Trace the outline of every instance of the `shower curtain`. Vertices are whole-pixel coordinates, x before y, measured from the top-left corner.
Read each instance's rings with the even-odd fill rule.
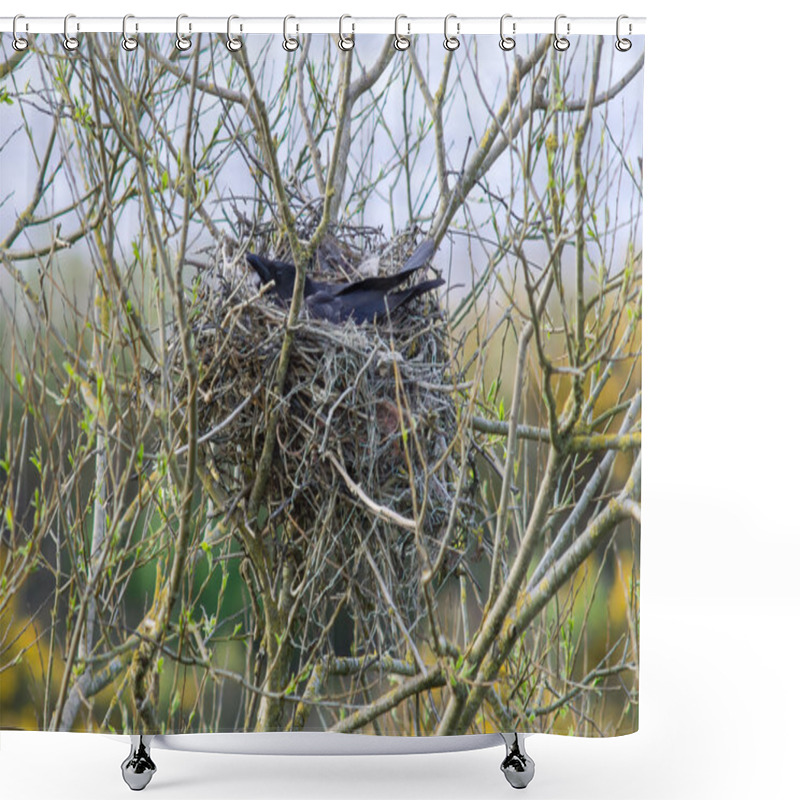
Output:
[[[642,37],[626,52],[613,36],[570,36],[562,50],[550,35],[497,37],[443,36],[244,36],[195,35],[183,50],[173,36],[135,33],[122,48],[117,34],[82,34],[72,50],[59,37],[37,35],[19,52],[4,35],[0,57],[0,617],[0,728],[131,733],[326,731],[415,736],[512,731],[608,736],[634,732],[638,725],[642,251]]]

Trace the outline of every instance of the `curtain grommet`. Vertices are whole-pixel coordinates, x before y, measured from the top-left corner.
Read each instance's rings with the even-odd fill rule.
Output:
[[[460,46],[460,41],[458,37],[460,30],[460,23],[455,14],[447,14],[444,20],[444,41],[443,45],[445,49],[451,52],[457,50]],[[456,19],[456,29],[455,34],[451,35],[449,32],[449,21],[452,19]]]
[[[615,48],[620,52],[626,52],[630,50],[632,46],[632,43],[630,39],[621,37],[621,21],[629,19],[626,15],[621,15],[617,18],[616,27],[616,37]],[[631,35],[631,23],[628,21],[628,35]]]
[[[70,20],[76,18],[76,15],[70,13],[65,16],[64,21],[64,31],[63,46],[66,51],[71,52],[77,49],[79,45],[79,40],[74,36],[69,33],[68,25]],[[79,23],[76,23],[76,33],[79,29]]]
[[[400,19],[407,19],[407,15],[396,15],[395,22],[395,35],[394,46],[396,50],[402,52],[407,50],[410,46],[411,42],[408,34],[400,34],[399,29]],[[410,32],[410,26],[407,22],[406,26],[409,34]]]
[[[191,48],[192,43],[190,38],[182,33],[180,26],[182,20],[188,18],[188,14],[179,14],[176,19],[176,35],[175,46],[178,51],[185,52]],[[192,26],[189,22],[188,30],[190,35],[192,31]]]
[[[516,24],[513,20],[511,14],[503,14],[500,19],[500,38],[499,47],[504,51],[508,52],[515,48],[516,43],[514,37],[516,33]],[[507,19],[512,19],[512,31],[511,35],[506,35],[504,29],[504,24]]]
[[[294,20],[297,18],[291,15],[284,16],[283,31],[283,41],[282,46],[285,51],[290,52],[296,51],[300,45],[298,38],[289,36],[288,30],[289,20]],[[297,25],[296,27],[296,33],[297,31]]]
[[[130,36],[127,28],[128,24],[128,20],[135,19],[134,15],[130,14],[126,14],[123,18],[121,47],[128,52],[135,50],[138,46],[138,39],[134,36]],[[134,22],[134,30],[138,32],[138,23]]]
[[[236,15],[229,15],[227,23],[227,39],[226,46],[230,53],[235,53],[242,49],[243,43],[241,39],[232,34],[232,21],[240,18]],[[240,34],[242,31],[242,27],[240,24]]]
[[[12,46],[16,51],[21,52],[27,49],[29,45],[28,39],[19,35],[18,30],[18,21],[26,19],[23,14],[14,15],[12,28],[13,36]],[[28,23],[25,21],[25,30],[28,31]]]
[[[569,40],[559,34],[559,21],[568,17],[564,14],[560,14],[555,17],[554,26],[554,39],[553,46],[557,51],[561,52],[565,51],[569,48],[570,44]],[[566,34],[569,35],[570,31],[570,24],[567,20],[566,27]]]
[[[355,25],[351,23],[351,33],[345,34],[343,30],[343,24],[346,19],[352,19],[351,15],[345,14],[340,17],[339,24],[339,35],[338,48],[344,52],[354,49],[355,40]]]

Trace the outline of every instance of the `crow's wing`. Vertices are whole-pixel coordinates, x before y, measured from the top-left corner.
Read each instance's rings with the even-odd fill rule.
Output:
[[[419,245],[406,262],[400,271],[392,275],[371,277],[345,284],[327,284],[326,290],[336,296],[341,296],[362,291],[375,290],[386,293],[397,287],[411,275],[425,265],[431,258],[436,248],[433,240],[427,240]]]
[[[420,244],[398,273],[386,276],[377,276],[343,284],[314,281],[306,276],[303,295],[307,299],[319,293],[323,294],[318,303],[319,308],[325,310],[324,318],[331,318],[335,308],[339,309],[340,321],[356,314],[355,309],[363,307],[366,315],[362,321],[385,314],[384,297],[429,261],[436,249],[434,241],[430,239]],[[284,262],[266,259],[254,254],[247,254],[246,259],[264,283],[275,281],[274,292],[284,301],[291,301],[296,273],[294,265]],[[342,304],[332,304],[330,298],[343,297]],[[348,296],[358,296],[354,301],[343,301]]]
[[[342,316],[341,301],[324,290],[320,290],[306,297],[306,306],[311,316],[317,318],[326,319],[331,322],[339,322],[346,318]]]
[[[393,292],[387,296],[387,303],[390,312],[392,312],[409,301],[425,293],[433,290],[445,284],[445,280],[441,278],[435,278],[407,288],[398,292]]]
[[[442,278],[436,278],[397,292],[388,293],[377,289],[371,289],[332,297],[328,307],[330,315],[325,318],[332,319],[335,314],[335,321],[343,321],[351,317],[357,324],[385,319],[387,311],[392,312],[412,299],[441,286],[446,282]]]
[[[407,274],[415,271],[428,262],[432,257],[436,250],[435,242],[431,239],[427,239],[418,246],[406,262],[398,274]]]

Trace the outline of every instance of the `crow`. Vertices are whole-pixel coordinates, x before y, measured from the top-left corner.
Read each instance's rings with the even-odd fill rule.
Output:
[[[358,323],[381,319],[413,298],[444,284],[444,280],[439,278],[423,282],[399,292],[391,292],[429,261],[436,249],[434,240],[426,240],[416,248],[401,270],[391,275],[370,277],[348,283],[331,283],[314,280],[306,276],[304,286],[304,299],[311,315],[337,322],[351,318]],[[252,267],[264,284],[274,282],[273,292],[285,304],[291,300],[296,274],[294,265],[284,261],[271,260],[249,253],[246,257],[247,263]]]
[[[341,322],[350,319],[359,324],[381,320],[408,301],[440,286],[446,283],[442,278],[428,280],[399,291],[391,292],[378,288],[369,288],[349,289],[334,295],[324,290],[318,291],[306,298],[306,306],[313,317],[326,319],[332,322]]]
[[[264,285],[274,281],[274,286],[271,291],[285,304],[291,300],[295,281],[296,271],[294,265],[283,261],[266,259],[251,253],[246,254],[246,260],[249,265],[257,274]],[[314,282],[306,276],[304,290],[304,298],[315,290]]]

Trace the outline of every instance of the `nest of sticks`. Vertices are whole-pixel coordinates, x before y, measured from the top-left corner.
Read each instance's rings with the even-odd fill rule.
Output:
[[[239,247],[220,241],[213,252],[190,312],[200,366],[199,404],[200,458],[228,498],[229,509],[216,509],[220,515],[246,506],[272,414],[277,415],[275,451],[257,520],[249,521],[274,554],[276,576],[289,565],[293,590],[300,586],[308,597],[297,628],[297,646],[306,646],[323,632],[330,632],[332,619],[344,609],[356,626],[360,649],[380,650],[411,637],[422,617],[421,582],[425,564],[442,563],[438,584],[454,571],[463,553],[465,533],[473,528],[475,482],[469,433],[459,420],[459,383],[447,321],[434,292],[411,301],[384,323],[358,325],[310,318],[304,308],[297,320],[288,372],[280,393],[274,382],[289,313],[254,279]],[[417,236],[411,231],[388,242],[374,229],[349,229],[326,240],[324,270],[318,259],[311,274],[329,281],[359,277],[352,267],[378,253],[381,273],[395,272],[415,248]],[[250,238],[250,249],[288,260],[288,253],[274,246],[275,232],[267,225]],[[182,373],[181,347],[175,341],[172,360],[176,376]]]

